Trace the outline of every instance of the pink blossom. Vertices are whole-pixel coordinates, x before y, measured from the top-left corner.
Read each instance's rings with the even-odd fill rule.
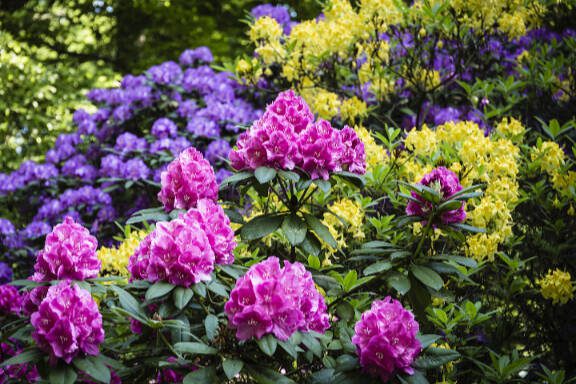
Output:
[[[22,298],[17,289],[13,286],[6,284],[0,286],[0,316],[9,314],[16,315],[20,313],[22,304]]]
[[[360,321],[355,324],[355,332],[351,342],[356,345],[361,365],[366,372],[374,376],[379,376],[383,382],[387,382],[396,372],[413,373],[411,365],[421,350],[421,345],[416,336],[420,327],[411,312],[405,309],[399,301],[387,297],[383,300],[378,300],[373,302],[370,310],[363,313]]]
[[[100,269],[101,264],[97,257],[96,251],[98,244],[96,238],[90,234],[88,230],[77,223],[70,217],[66,217],[63,223],[56,225],[53,229],[51,233],[47,235],[44,249],[39,252],[34,267],[35,272],[31,279],[40,282],[63,279],[83,280],[97,277]]]
[[[102,317],[95,302],[90,293],[67,281],[63,281],[56,285],[50,287],[46,296],[36,311],[31,316],[31,322],[34,329],[32,336],[40,348],[49,353],[53,364],[59,358],[63,359],[66,363],[70,363],[78,354],[93,355],[99,355],[99,345],[104,341],[104,331],[102,327]]]
[[[246,340],[252,337],[259,339],[265,335],[270,333],[281,340],[287,340],[296,331],[306,332],[312,330],[323,334],[329,327],[327,308],[323,297],[316,288],[312,276],[301,263],[284,262],[284,268],[280,267],[279,259],[273,256],[251,267],[245,275],[238,280],[225,307],[231,327],[236,329],[236,335],[239,340]]]
[[[169,164],[166,170],[161,173],[161,190],[158,195],[158,198],[162,203],[167,211],[174,209],[187,209],[195,207],[199,199],[207,198],[216,201],[218,197],[218,185],[217,185],[214,172],[209,162],[203,157],[202,153],[198,151],[195,148],[191,147],[182,152],[176,159]]]

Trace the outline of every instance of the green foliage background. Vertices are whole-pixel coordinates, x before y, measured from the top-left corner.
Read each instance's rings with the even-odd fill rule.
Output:
[[[0,2],[0,172],[14,169],[25,159],[41,160],[59,133],[70,129],[70,119],[74,110],[87,104],[84,95],[89,88],[115,85],[122,74],[140,72],[151,66],[167,60],[176,60],[184,49],[204,45],[208,46],[219,61],[251,51],[244,39],[247,28],[244,22],[250,9],[263,2],[250,0],[207,1],[197,0],[10,0]],[[281,2],[291,6],[297,19],[315,17],[321,8],[319,2],[312,0]]]

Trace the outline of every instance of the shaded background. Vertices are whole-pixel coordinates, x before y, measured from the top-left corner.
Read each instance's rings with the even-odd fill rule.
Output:
[[[210,47],[218,63],[251,50],[245,42],[249,10],[264,1],[245,0],[210,1],[196,0],[0,0],[0,172],[5,172],[16,168],[25,159],[42,160],[43,154],[53,143],[58,133],[69,130],[72,112],[77,108],[89,106],[84,97],[87,90],[94,87],[113,86],[123,74],[140,72],[152,65],[168,60],[176,60],[184,49],[204,45]],[[318,0],[289,0],[280,2],[289,6],[295,19],[313,18],[322,10]]]

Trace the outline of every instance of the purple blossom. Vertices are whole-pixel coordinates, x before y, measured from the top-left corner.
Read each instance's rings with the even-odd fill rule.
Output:
[[[266,16],[270,17],[276,20],[282,27],[285,35],[290,35],[291,29],[296,23],[292,22],[290,12],[286,5],[281,5],[263,4],[255,7],[250,12],[252,16],[256,19]]]
[[[403,308],[400,302],[387,296],[384,300],[377,300],[372,303],[371,309],[363,313],[361,319],[355,326],[355,332],[351,342],[356,345],[361,365],[366,372],[374,376],[378,376],[384,382],[389,381],[396,372],[402,372],[408,374],[413,374],[412,363],[421,351],[421,345],[416,336],[420,327],[411,312]]]
[[[133,180],[148,179],[150,174],[150,170],[141,158],[135,158],[130,160],[129,160],[123,165],[123,169],[122,174],[123,178]]]
[[[132,152],[143,152],[147,150],[148,146],[146,139],[137,136],[131,133],[127,132],[122,134],[117,137],[114,149],[118,152],[124,155],[128,154]]]
[[[247,340],[253,337],[260,339],[266,334],[272,334],[280,340],[287,340],[296,331],[306,332],[313,331],[324,333],[329,327],[327,308],[323,297],[317,290],[311,275],[300,262],[291,263],[284,260],[284,267],[280,268],[280,263],[277,257],[272,256],[265,260],[252,266],[245,275],[238,279],[228,301],[225,306],[225,311],[228,317],[230,326],[236,330],[236,337],[240,340]]]
[[[20,313],[22,304],[22,298],[19,293],[17,289],[13,286],[6,284],[0,284],[0,317],[11,314],[13,315],[17,315]]]
[[[102,325],[102,317],[98,310],[98,306],[88,291],[82,289],[77,285],[72,285],[70,281],[63,281],[58,284],[49,288],[46,296],[39,306],[37,311],[31,315],[31,323],[34,328],[32,336],[40,348],[49,353],[53,365],[59,358],[69,364],[79,353],[95,356],[99,354],[99,346],[104,340],[104,331]]]
[[[200,47],[193,49],[188,49],[183,52],[182,53],[179,58],[179,63],[183,66],[191,66],[200,62],[209,63],[213,62],[213,56],[209,48],[205,47]]]
[[[3,218],[0,218],[0,235],[10,235],[15,233],[15,228],[11,221],[7,219]]]
[[[210,143],[207,147],[205,151],[205,157],[210,163],[214,165],[228,158],[231,148],[229,142],[225,140],[219,139],[221,140],[216,140]]]
[[[217,123],[213,120],[206,118],[201,117],[197,117],[188,121],[186,128],[187,131],[193,134],[198,137],[216,138],[220,137],[220,129]]]
[[[12,281],[13,276],[13,272],[11,267],[7,264],[3,262],[0,262],[0,284],[5,284],[11,281]]]
[[[156,120],[152,126],[151,130],[151,134],[158,139],[172,138],[176,136],[178,127],[176,125],[173,121],[167,118],[161,118]]]
[[[90,235],[87,229],[74,222],[71,217],[66,217],[63,223],[56,225],[53,230],[46,238],[44,249],[39,252],[34,267],[35,272],[32,278],[35,281],[49,281],[59,279],[66,279],[83,280],[89,278],[94,278],[98,276],[101,264],[96,255],[97,243],[96,238]]]
[[[157,197],[162,203],[167,211],[174,209],[188,209],[194,207],[199,199],[207,198],[216,201],[218,196],[218,187],[215,179],[214,172],[208,161],[204,159],[201,153],[194,148],[191,147],[181,153],[178,158],[171,162],[168,166],[166,171],[162,173],[161,178],[162,188]]]
[[[438,167],[423,177],[419,184],[430,187],[438,191],[441,195],[443,200],[447,200],[453,195],[463,189],[457,175],[452,171],[443,167]],[[406,214],[410,216],[418,216],[425,219],[429,217],[433,208],[432,202],[428,201],[414,191],[410,194],[420,202],[409,201],[406,210]],[[458,209],[445,211],[440,214],[441,224],[461,223],[465,221],[466,217],[466,213],[464,209],[464,201]]]
[[[172,84],[174,85],[179,84],[182,77],[182,70],[178,64],[172,61],[168,61],[159,65],[153,66],[147,71],[147,75],[151,78],[151,80],[157,84],[164,85],[168,85]]]
[[[39,221],[33,221],[25,227],[26,228],[22,231],[22,235],[27,239],[34,239],[42,237],[46,235],[52,231],[52,227],[45,222]]]

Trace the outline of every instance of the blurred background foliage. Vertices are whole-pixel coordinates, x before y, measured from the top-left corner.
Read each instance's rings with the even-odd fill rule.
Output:
[[[244,38],[247,30],[245,21],[251,8],[264,2],[251,0],[210,1],[192,0],[4,0],[0,2],[0,172],[13,170],[25,159],[41,160],[59,133],[72,129],[70,122],[73,111],[80,107],[86,107],[85,92],[91,88],[111,86],[117,83],[122,74],[137,73],[155,64],[168,60],[175,60],[184,49],[204,45],[209,47],[219,61],[251,51]],[[292,0],[281,2],[290,6],[296,19],[312,18],[320,12],[321,4],[316,0]]]

